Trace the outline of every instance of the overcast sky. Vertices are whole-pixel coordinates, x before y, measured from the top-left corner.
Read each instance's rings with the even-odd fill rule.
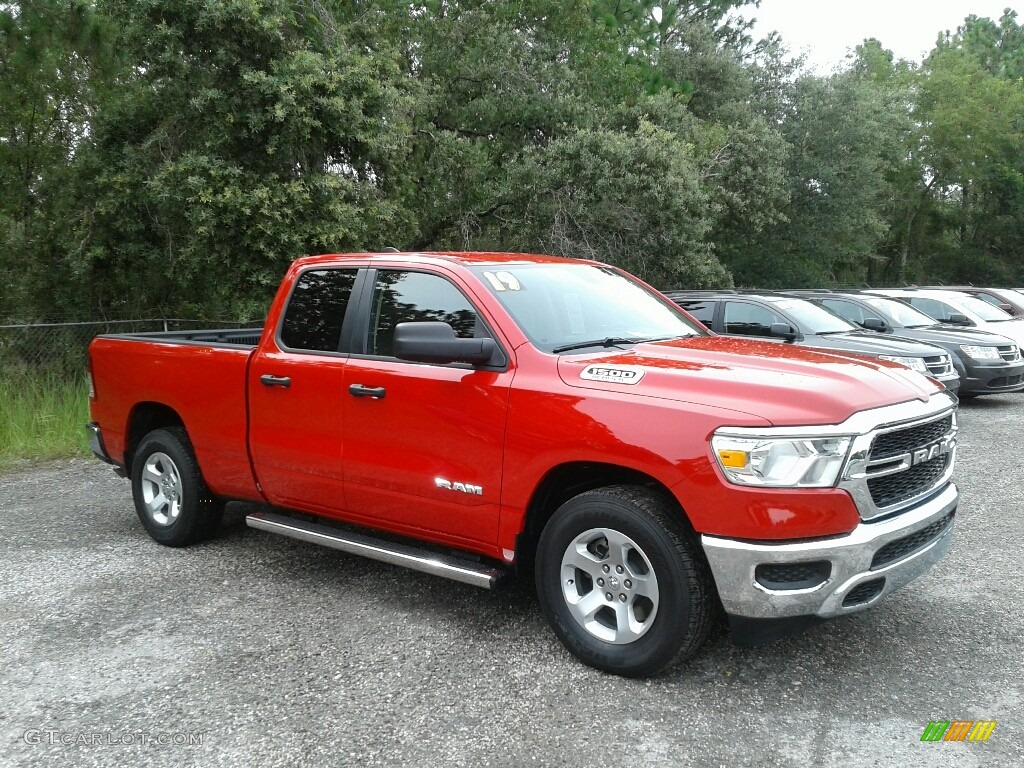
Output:
[[[757,17],[755,36],[760,37],[776,29],[794,54],[807,50],[809,66],[824,74],[842,62],[847,51],[869,37],[877,38],[898,57],[920,62],[933,47],[938,33],[944,30],[955,31],[966,16],[973,14],[998,20],[1004,8],[1011,8],[1018,13],[1018,24],[1024,23],[1024,0],[763,0],[758,10],[743,9],[744,15]]]

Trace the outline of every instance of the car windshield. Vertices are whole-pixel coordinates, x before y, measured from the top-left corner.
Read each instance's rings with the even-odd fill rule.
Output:
[[[915,308],[898,300],[878,298],[865,298],[864,302],[886,317],[890,324],[911,328],[934,325],[936,323],[935,319]]]
[[[963,297],[957,297],[951,303],[958,307],[972,312],[983,320],[990,322],[1000,322],[1014,319],[1010,314],[980,299],[970,296]]]
[[[840,333],[860,330],[859,328],[843,318],[827,309],[804,299],[771,300],[771,306],[783,312],[799,326],[798,330],[802,333],[815,334]]]
[[[613,268],[598,265],[549,263],[476,266],[471,269],[503,306],[534,345],[547,352],[569,347],[604,346],[649,340],[708,335],[707,331],[696,324],[671,303]]]

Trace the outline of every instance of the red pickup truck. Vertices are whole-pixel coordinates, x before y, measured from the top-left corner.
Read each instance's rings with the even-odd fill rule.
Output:
[[[698,651],[724,612],[738,641],[768,640],[809,622],[862,610],[931,568],[949,549],[959,493],[952,483],[957,429],[956,400],[938,383],[895,363],[713,335],[661,294],[616,268],[592,262],[518,254],[470,253],[380,254],[310,256],[293,262],[260,329],[100,336],[91,343],[90,443],[96,455],[130,478],[137,516],[156,542],[182,547],[212,533],[229,499],[262,503],[246,520],[253,527],[490,588],[515,571],[535,579],[541,609],[566,647],[591,666],[627,676],[649,675]]]

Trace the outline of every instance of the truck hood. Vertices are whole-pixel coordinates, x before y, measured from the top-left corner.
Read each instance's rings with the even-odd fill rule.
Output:
[[[817,349],[719,336],[709,336],[639,344],[628,350],[559,357],[558,374],[568,386],[640,396],[655,397],[742,412],[779,426],[800,426],[840,424],[855,412],[917,399],[924,401],[943,389],[942,385],[902,366],[884,361],[851,358]]]

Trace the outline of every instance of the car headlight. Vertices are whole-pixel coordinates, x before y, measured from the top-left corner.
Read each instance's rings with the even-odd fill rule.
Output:
[[[1000,359],[999,351],[997,347],[991,346],[961,345],[960,348],[965,354],[973,359],[982,360],[991,360]]]
[[[928,373],[928,370],[922,358],[916,357],[893,356],[885,355],[879,355],[880,359],[898,363],[921,373]]]
[[[748,436],[740,437],[716,433],[712,438],[712,448],[717,461],[730,482],[741,485],[776,487],[831,487],[835,484],[844,465],[852,442],[852,437],[844,436],[817,438],[784,438]]]

